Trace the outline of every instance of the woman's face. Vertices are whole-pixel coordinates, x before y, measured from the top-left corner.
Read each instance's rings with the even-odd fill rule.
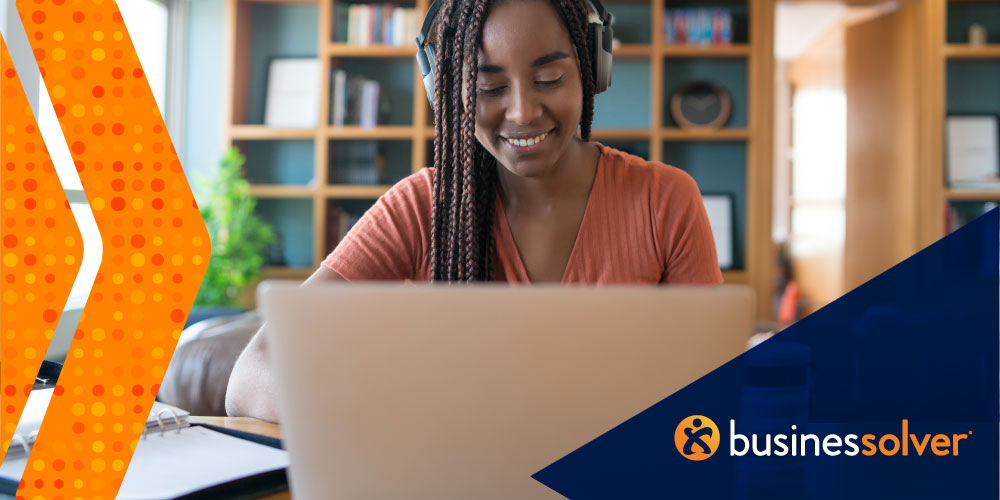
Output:
[[[582,113],[582,85],[574,47],[559,15],[547,0],[525,0],[502,3],[493,9],[484,23],[476,86],[478,95],[475,122],[475,137],[506,169],[522,177],[535,177],[547,174],[566,151],[577,129]]]

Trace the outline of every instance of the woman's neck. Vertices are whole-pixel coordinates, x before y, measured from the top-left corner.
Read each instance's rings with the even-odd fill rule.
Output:
[[[527,178],[518,176],[501,165],[497,165],[501,198],[506,208],[514,206],[546,209],[567,199],[588,198],[595,178],[601,150],[594,144],[574,138],[563,155],[545,176]]]

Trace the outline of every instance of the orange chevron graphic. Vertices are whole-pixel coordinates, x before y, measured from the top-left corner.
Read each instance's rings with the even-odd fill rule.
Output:
[[[2,390],[2,427],[0,431],[0,461],[5,456],[28,395],[68,298],[82,260],[84,245],[50,157],[44,146],[40,132],[4,41],[0,37],[0,69],[3,104],[0,108],[0,126],[3,130],[2,191],[0,195],[0,252],[2,256],[2,301],[0,305],[0,330],[3,344],[0,353],[0,386]]]
[[[17,0],[16,4],[103,240],[103,259],[58,385],[63,395],[53,398],[22,479],[18,497],[50,499],[65,498],[110,499],[116,496],[210,258],[210,245],[206,230],[115,1]]]

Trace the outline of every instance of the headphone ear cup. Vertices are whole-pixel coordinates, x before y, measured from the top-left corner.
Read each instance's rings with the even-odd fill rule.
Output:
[[[613,58],[612,54],[613,32],[611,26],[606,26],[602,28],[601,39],[602,43],[598,50],[598,67],[599,71],[598,75],[600,92],[607,90],[610,87],[612,79],[612,66]]]
[[[436,66],[436,57],[433,45],[428,43],[423,49],[423,53],[422,55],[427,68],[427,73],[421,76],[424,84],[425,90],[431,110],[434,110],[435,106],[435,91],[434,87]]]
[[[595,93],[600,93],[605,91],[610,86],[611,80],[611,65],[612,61],[611,42],[612,32],[610,26],[604,26],[598,23],[589,23],[588,28],[588,41],[590,45],[591,56],[593,75],[595,86]]]

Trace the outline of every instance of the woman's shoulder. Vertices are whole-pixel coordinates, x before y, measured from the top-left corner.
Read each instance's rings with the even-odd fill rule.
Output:
[[[393,185],[386,194],[390,194],[398,196],[412,196],[427,197],[431,195],[433,188],[434,168],[428,167],[411,174]]]
[[[421,212],[429,211],[432,204],[434,168],[424,168],[397,182],[380,198],[380,202],[395,208],[400,208],[404,207]]]
[[[674,197],[685,197],[700,196],[697,185],[692,177],[682,169],[661,162],[653,161],[598,143],[601,150],[603,164],[607,181],[630,195],[640,195],[645,193],[657,199],[664,200],[667,196]]]

